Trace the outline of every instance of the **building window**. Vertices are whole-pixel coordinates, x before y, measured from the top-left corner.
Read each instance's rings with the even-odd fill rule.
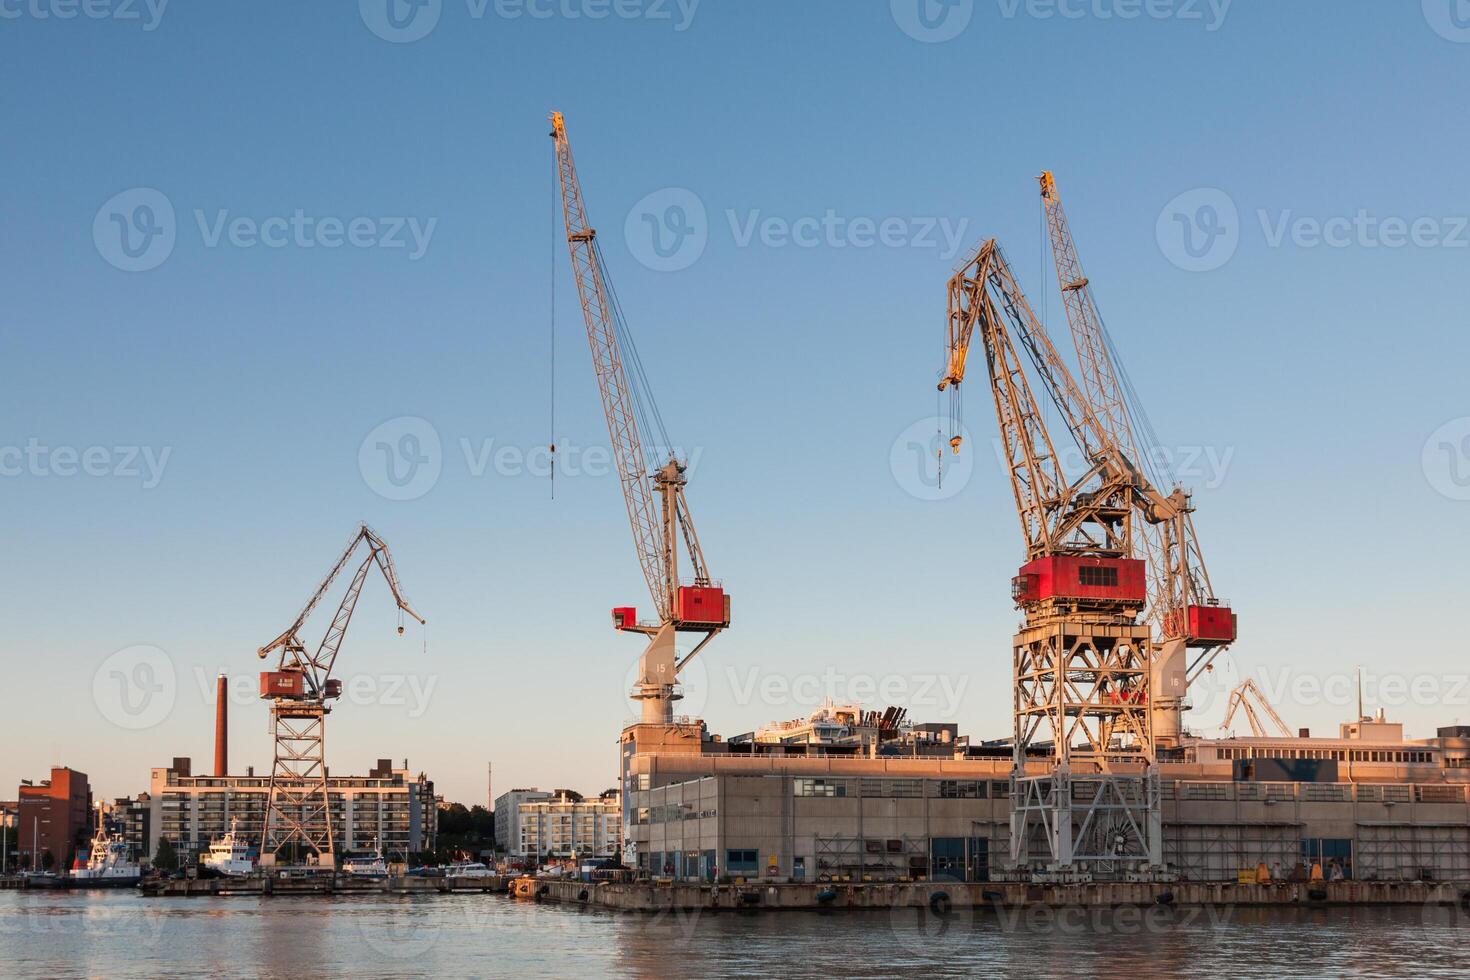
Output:
[[[1118,572],[1116,567],[1080,566],[1079,571],[1080,584],[1084,586],[1114,588],[1118,586]]]
[[[938,798],[954,799],[969,798],[984,798],[987,784],[983,782],[971,780],[940,780],[938,786]]]
[[[758,870],[758,851],[753,849],[729,849],[727,853],[726,872],[733,875],[755,874]]]
[[[794,796],[801,797],[847,797],[847,788],[845,782],[820,779],[795,779],[793,783]]]

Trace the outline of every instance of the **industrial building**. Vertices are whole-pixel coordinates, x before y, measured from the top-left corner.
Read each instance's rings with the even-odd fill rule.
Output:
[[[821,742],[786,743],[719,739],[696,721],[668,726],[634,726],[625,732],[625,745],[638,747],[627,756],[625,860],[645,875],[710,879],[718,875],[787,880],[946,878],[975,881],[1015,877],[1027,870],[1008,863],[1012,789],[1010,748],[971,747],[964,739],[917,738],[905,727],[885,736],[854,729]],[[1470,775],[1465,728],[1445,728],[1432,739],[1404,740],[1401,727],[1380,717],[1343,725],[1338,738],[1188,740],[1170,761],[1160,762],[1164,860],[1170,875],[1197,881],[1231,880],[1264,864],[1277,877],[1319,864],[1325,873],[1366,880],[1470,880]],[[1241,759],[1308,761],[1315,770],[1252,771]],[[1038,758],[1027,770],[1045,771],[1046,761]]]
[[[148,855],[156,854],[159,840],[166,836],[182,858],[190,861],[237,821],[237,832],[252,842],[260,842],[270,793],[270,776],[257,776],[252,768],[244,775],[192,775],[190,758],[176,758],[169,767],[152,769],[147,800]],[[394,768],[391,760],[381,758],[366,776],[326,776],[335,852],[344,853],[380,846],[390,860],[402,861],[412,854],[434,849],[437,835],[437,808],[433,782],[422,773],[414,774],[406,767]]]

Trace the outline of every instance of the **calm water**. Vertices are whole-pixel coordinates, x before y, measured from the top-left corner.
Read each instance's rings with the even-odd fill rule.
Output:
[[[1126,974],[1132,980],[1179,976],[1256,977],[1374,976],[1416,978],[1470,976],[1470,913],[1454,909],[1255,910],[1128,909],[1101,914],[1033,911],[1011,916],[958,910],[944,922],[914,912],[633,915],[518,903],[496,896],[145,899],[134,894],[0,893],[0,974],[35,977],[196,977],[228,974],[280,978],[409,976],[812,977],[877,977],[905,973],[945,976],[1052,976]]]

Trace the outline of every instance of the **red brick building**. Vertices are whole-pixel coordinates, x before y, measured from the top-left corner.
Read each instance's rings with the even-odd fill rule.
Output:
[[[49,852],[54,858],[53,870],[62,873],[71,866],[78,844],[88,839],[92,797],[87,774],[62,767],[52,767],[50,778],[37,784],[23,780],[18,789],[18,825],[15,829],[19,852],[31,855],[32,867],[43,868],[43,855]]]

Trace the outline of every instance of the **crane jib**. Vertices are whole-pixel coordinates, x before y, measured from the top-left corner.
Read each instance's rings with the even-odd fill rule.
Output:
[[[585,324],[596,378],[637,557],[661,624],[706,628],[711,621],[728,622],[728,604],[721,589],[713,588],[685,496],[687,478],[684,466],[670,452],[668,460],[653,464],[645,453],[640,417],[652,423],[654,433],[669,441],[607,273],[594,228],[589,224],[562,113],[551,115],[562,207],[571,264]],[[637,624],[635,611],[629,607],[614,609],[614,621],[621,629],[648,630]],[[693,586],[685,586],[679,575],[680,541],[692,567]]]

